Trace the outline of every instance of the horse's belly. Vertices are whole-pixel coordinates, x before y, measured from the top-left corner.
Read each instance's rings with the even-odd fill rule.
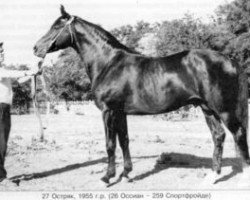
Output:
[[[174,110],[186,104],[191,93],[189,89],[186,87],[187,85],[184,79],[183,81],[177,73],[171,73],[162,71],[162,73],[149,73],[141,77],[136,78],[139,80],[134,82],[137,84],[131,84],[132,91],[131,93],[131,97],[126,100],[125,104],[125,108],[127,113],[132,113],[153,114],[162,113]]]
[[[162,96],[156,95],[154,96],[150,95],[146,95],[142,97],[140,97],[134,98],[132,102],[129,102],[125,103],[125,112],[129,114],[158,114],[163,113],[177,109],[182,106],[186,104],[187,100],[187,98],[181,97],[177,94],[169,94]]]

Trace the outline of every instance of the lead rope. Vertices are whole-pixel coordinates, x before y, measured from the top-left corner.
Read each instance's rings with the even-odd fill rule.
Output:
[[[38,105],[36,92],[37,90],[37,78],[38,74],[37,74],[33,76],[31,80],[31,89],[33,106],[34,112],[38,120],[39,124],[39,133],[38,137],[40,142],[43,142],[44,140],[44,131],[45,127],[43,125],[40,112],[39,111]],[[41,72],[42,72],[42,68],[43,60],[42,60],[38,63],[38,67]]]

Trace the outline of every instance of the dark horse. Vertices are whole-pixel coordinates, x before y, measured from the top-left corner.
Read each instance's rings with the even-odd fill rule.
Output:
[[[225,136],[224,130],[221,124],[223,122],[233,135],[237,149],[246,164],[250,163],[247,140],[248,118],[248,102],[247,77],[242,68],[226,57],[217,52],[209,50],[191,50],[164,57],[147,57],[133,51],[118,42],[111,34],[100,27],[84,20],[76,16],[72,16],[66,12],[63,6],[61,6],[61,16],[54,23],[46,35],[39,40],[34,47],[34,55],[45,58],[46,54],[61,49],[69,47],[74,48],[81,58],[84,63],[92,85],[92,91],[95,97],[95,102],[98,108],[102,111],[106,137],[106,145],[108,157],[108,167],[106,175],[102,179],[104,182],[109,183],[109,179],[115,176],[115,160],[116,138],[118,138],[123,153],[124,161],[124,170],[120,177],[128,177],[128,173],[132,170],[132,165],[129,147],[129,141],[126,116],[129,114],[136,114],[140,115],[164,113],[175,110],[183,106],[190,104],[201,107],[205,115],[207,123],[211,131],[214,144],[213,165],[213,169],[218,175],[221,170],[222,153]]]

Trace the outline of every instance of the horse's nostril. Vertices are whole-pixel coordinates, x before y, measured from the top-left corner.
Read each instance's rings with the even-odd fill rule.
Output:
[[[37,50],[37,46],[34,46],[33,49],[35,53]]]

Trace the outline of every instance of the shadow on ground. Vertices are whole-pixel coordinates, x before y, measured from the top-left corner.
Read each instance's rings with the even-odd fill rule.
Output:
[[[69,165],[68,165],[64,167],[50,170],[42,172],[26,174],[17,175],[10,178],[8,179],[10,180],[18,185],[19,185],[20,181],[30,181],[28,180],[43,178],[55,175],[66,172],[74,170],[81,168],[90,166],[95,165],[101,163],[107,163],[107,158],[105,157],[91,161]],[[147,159],[159,157],[156,155],[152,155],[154,156],[144,156],[134,157],[132,158],[139,159]]]
[[[19,185],[20,181],[24,180],[27,181],[29,180],[42,178],[58,174],[66,172],[73,170],[80,169],[78,168],[86,167],[100,163],[105,163],[107,160],[107,158],[105,157],[91,161],[88,161],[83,163],[79,163],[65,166],[65,167],[54,169],[47,171],[37,173],[25,174],[19,175],[9,178],[10,180],[18,185]]]
[[[142,180],[148,177],[158,173],[169,168],[191,168],[195,169],[200,168],[207,168],[211,169],[212,167],[212,158],[200,157],[189,154],[173,153],[163,153],[157,161],[153,169],[142,174],[138,175],[131,179],[131,181],[137,181]],[[231,166],[232,166],[232,171],[231,173],[224,176],[218,180],[216,181],[219,182],[226,181],[242,171],[241,165],[240,164],[241,162],[239,158],[224,158],[222,162],[222,167]]]
[[[173,153],[163,153],[160,157],[157,161],[153,169],[142,174],[138,175],[131,179],[131,181],[137,181],[142,180],[148,177],[158,173],[169,168],[191,168],[195,169],[200,168],[207,168],[211,169],[212,162],[212,158],[200,157],[189,154]],[[107,163],[107,157],[102,158],[91,161],[69,165],[61,168],[54,169],[47,171],[36,173],[18,175],[10,178],[10,180],[18,185],[22,180],[28,181],[34,179],[44,178],[47,177],[77,169],[94,165],[101,163]],[[224,158],[222,164],[223,167],[228,166],[232,166],[232,172],[218,180],[217,182],[225,181],[231,178],[237,174],[242,171],[239,165],[240,161],[238,158]],[[131,159],[147,159],[156,158],[160,156],[155,155],[150,156],[144,156],[134,157]],[[114,183],[109,186],[115,185],[119,180]]]

